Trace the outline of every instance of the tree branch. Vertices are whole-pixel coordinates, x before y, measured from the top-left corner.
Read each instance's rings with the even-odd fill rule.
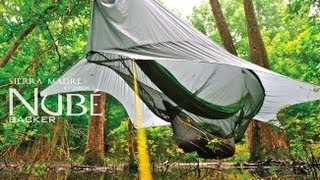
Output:
[[[34,23],[30,24],[27,28],[27,29],[24,30],[15,41],[13,44],[6,53],[4,57],[2,59],[1,57],[0,63],[0,67],[4,67],[8,62],[11,58],[12,56],[18,48],[21,42],[24,38],[30,34],[37,25],[36,23]]]
[[[50,6],[46,9],[37,17],[36,21],[35,21],[26,28],[18,37],[13,44],[6,53],[4,57],[0,59],[0,67],[4,67],[9,61],[18,48],[22,40],[30,34],[37,26],[39,22],[43,17],[46,14],[50,13],[50,11],[54,11],[57,10],[56,2],[57,3],[61,0],[57,0],[54,4]]]
[[[0,89],[13,85],[13,83],[7,83],[9,84],[2,85],[1,84]]]
[[[59,61],[58,65],[58,69],[60,69],[61,65],[61,55],[59,51],[59,49],[56,43],[56,41],[53,36],[51,32],[47,23],[45,23],[47,30],[48,31],[51,38],[53,42],[54,48],[55,46],[55,50],[58,56],[58,63]]]

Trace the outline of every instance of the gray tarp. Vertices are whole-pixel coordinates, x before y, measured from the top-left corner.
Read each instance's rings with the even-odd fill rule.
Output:
[[[217,45],[197,30],[162,7],[152,0],[95,0],[93,9],[88,46],[88,54],[60,78],[81,78],[84,84],[72,87],[54,84],[41,92],[41,96],[77,91],[105,91],[119,100],[125,107],[131,120],[136,124],[134,106],[134,93],[132,89],[132,77],[131,60],[136,59],[138,66],[138,81],[142,90],[141,103],[143,107],[143,119],[145,127],[164,125],[169,121],[167,103],[179,109],[190,117],[196,126],[209,132],[222,131],[215,133],[223,137],[242,136],[249,121],[253,117],[258,120],[265,122],[276,119],[277,112],[284,106],[320,99],[319,87],[292,79],[276,73],[236,57]],[[184,89],[185,94],[178,94],[173,90]],[[155,74],[161,70],[165,73]],[[158,80],[163,78],[163,84]],[[166,88],[171,85],[175,87]],[[190,97],[184,99],[180,97]]]

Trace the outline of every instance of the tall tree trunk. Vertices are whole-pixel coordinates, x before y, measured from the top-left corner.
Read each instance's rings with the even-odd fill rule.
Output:
[[[275,133],[275,127],[271,125],[261,122],[254,120],[250,124],[247,130],[248,142],[250,150],[250,161],[254,162],[264,160],[268,158],[276,159],[279,154],[283,149],[283,152],[288,149],[288,145],[286,141],[284,132],[279,129]],[[261,66],[269,69],[270,67],[268,62],[268,58],[266,49],[260,32],[255,13],[253,5],[252,0],[244,0],[244,7],[247,25],[249,42],[250,50],[250,54],[251,62]]]
[[[134,128],[132,123],[129,119],[128,128],[128,135],[129,151],[130,159],[133,160],[135,160],[134,142],[134,131],[133,133]]]
[[[93,109],[95,114],[102,114],[99,116],[91,116],[90,119],[87,138],[87,150],[85,163],[89,165],[102,165],[103,163],[102,158],[105,154],[104,145],[104,120],[105,108],[106,94],[103,92],[97,92],[96,95],[101,95],[99,96],[95,96],[93,99],[94,108]]]
[[[237,56],[237,52],[233,42],[232,37],[228,28],[228,26],[224,16],[220,5],[218,0],[210,0],[210,4],[212,9],[212,12],[214,16],[219,32],[221,40],[225,49],[236,56]]]
[[[247,24],[247,28],[249,41],[250,52],[251,62],[252,62],[265,68],[270,69],[267,53],[262,37],[260,32],[258,23],[256,17],[253,5],[252,0],[244,0],[244,7],[246,20]]]
[[[132,120],[129,120],[128,127],[128,137],[129,153],[130,158],[129,163],[129,171],[133,173],[139,172],[138,171],[138,165],[136,161],[135,152],[134,134],[134,127],[131,121]]]

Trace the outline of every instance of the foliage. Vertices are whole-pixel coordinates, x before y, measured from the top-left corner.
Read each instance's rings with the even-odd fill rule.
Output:
[[[218,151],[219,149],[220,151],[220,146],[222,142],[220,139],[216,138],[215,138],[211,140],[210,140],[206,146],[207,147],[214,152]]]
[[[182,152],[181,154],[174,141],[173,137],[173,133],[171,128],[167,126],[160,127],[148,128],[146,130],[148,150],[150,157],[151,162],[162,162],[168,160],[174,160],[181,159]],[[115,162],[129,161],[129,157],[128,136],[128,121],[129,120],[125,119],[121,122],[120,126],[110,131],[108,135],[109,139],[109,144],[108,155],[111,159],[115,159]]]
[[[32,174],[37,177],[37,176],[41,176],[42,175],[46,172],[47,168],[48,167],[46,162],[42,161],[41,161],[39,162],[38,162],[31,166],[32,165],[27,165],[25,169],[27,173],[28,172],[30,174]]]
[[[76,164],[82,164],[85,160],[85,156],[84,156],[80,154],[79,155],[75,155],[72,159],[72,162]]]
[[[129,150],[127,137],[128,127],[128,122],[125,120],[123,120],[120,125],[120,126],[110,131],[109,136],[109,142],[108,140],[109,147],[108,154],[111,159],[115,159],[115,161],[119,161],[120,162],[125,161],[129,161]]]
[[[198,156],[197,152],[190,152],[192,153],[187,153],[186,156],[185,160],[188,164],[189,163],[199,162],[199,154]]]
[[[7,149],[14,146],[18,146],[22,143],[32,145],[33,142],[37,142],[43,135],[48,139],[53,138],[50,133],[51,125],[45,124],[29,123],[20,123],[16,124],[8,123],[8,88],[16,88],[32,105],[34,87],[42,89],[48,85],[48,80],[52,80],[61,75],[84,54],[89,25],[91,1],[65,1],[61,0],[53,1],[23,1],[12,0],[10,1],[0,1],[0,8],[1,15],[0,22],[0,52],[1,56],[5,54],[8,49],[21,33],[29,26],[35,22],[36,28],[24,38],[20,45],[18,50],[6,66],[0,70],[0,86],[9,84],[7,88],[0,88],[0,153],[5,153]],[[70,140],[71,149],[77,149],[82,148],[85,141],[86,128],[88,116],[84,116],[79,118],[70,118],[71,127],[68,133]],[[19,84],[10,84],[10,78],[31,78],[38,79],[43,83]],[[15,116],[23,118],[30,115],[20,102],[15,100]],[[56,98],[48,98],[47,103],[49,109],[56,109]]]
[[[149,150],[150,157],[151,161],[155,162],[158,161],[165,161],[172,158],[176,155],[176,151],[177,147],[176,148],[175,143],[173,137],[173,133],[171,127],[165,126],[161,127],[146,128],[147,140],[148,138],[147,143]]]
[[[287,108],[283,116],[287,116],[285,115],[288,114],[285,121],[284,126],[289,143],[290,147],[290,152],[293,158],[297,160],[308,158],[312,158],[312,146],[317,145],[319,140],[320,128],[320,113],[319,109],[320,105],[320,101],[313,103],[318,105],[316,106],[310,106],[307,104],[303,104],[298,107],[294,107]],[[290,114],[296,114],[296,117],[289,117]],[[303,111],[300,110],[303,108]]]
[[[235,145],[235,155],[227,160],[229,161],[239,163],[241,163],[248,162],[250,157],[250,154],[248,146],[245,140],[244,140],[239,143]]]
[[[273,166],[272,165],[269,169],[268,167],[268,173],[271,175],[276,175],[277,169],[278,171],[277,167]]]
[[[48,85],[48,81],[60,76],[84,55],[87,41],[92,1],[84,0],[68,0],[40,1],[36,0],[26,1],[12,0],[8,1],[0,1],[0,53],[2,57],[22,32],[32,24],[36,24],[35,29],[22,40],[18,49],[6,66],[0,70],[0,87],[7,84],[6,88],[0,88],[0,156],[19,158],[21,154],[26,154],[26,159],[41,158],[32,154],[34,149],[50,145],[55,152],[67,151],[71,153],[71,159],[77,163],[83,163],[87,137],[87,130],[89,115],[78,117],[67,117],[68,124],[61,128],[51,124],[8,123],[8,87],[15,88],[33,105],[33,88],[43,89]],[[319,1],[311,0],[300,0],[288,1],[276,0],[272,2],[266,0],[254,1],[259,22],[268,53],[272,70],[290,77],[315,84],[320,84],[320,35]],[[320,157],[320,150],[319,102],[312,102],[287,108],[279,115],[288,136],[292,157],[298,159],[310,157],[310,151],[314,152],[316,157]],[[107,154],[103,161],[117,163],[129,160],[127,130],[128,117],[120,102],[108,95],[106,107],[106,146]],[[147,135],[149,151],[152,162],[162,162],[167,160],[176,161],[198,162],[200,157],[195,153],[184,153],[175,144],[171,127],[165,127],[147,128]],[[235,43],[239,56],[245,59],[249,59],[247,33],[242,1],[221,0],[221,5]],[[221,41],[208,3],[204,2],[200,7],[195,7],[189,21],[199,30],[219,44]],[[248,151],[246,143],[236,144],[236,155],[231,160],[238,162],[245,162],[248,158]],[[40,79],[43,83],[25,84],[10,84],[10,78],[31,78]],[[17,117],[31,116],[24,106],[19,101],[15,100],[14,112]],[[53,110],[57,108],[57,97],[49,97],[46,103],[49,109]],[[208,144],[209,148],[215,149],[217,142],[213,141]],[[54,136],[55,128],[59,130],[59,138]],[[36,170],[45,168],[44,164],[38,164]],[[63,138],[69,140],[65,144],[61,143]],[[66,119],[64,107],[64,114],[59,121]],[[87,98],[89,93],[83,93]],[[65,152],[66,159],[70,159]],[[53,146],[51,142],[56,142]]]

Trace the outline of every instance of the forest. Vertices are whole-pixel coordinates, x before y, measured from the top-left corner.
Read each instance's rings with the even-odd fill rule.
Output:
[[[67,115],[66,97],[64,95],[62,114],[51,123],[49,118],[42,123],[32,123],[12,119],[10,112],[10,87],[25,98],[28,103],[34,105],[35,88],[42,90],[49,86],[51,81],[61,76],[86,54],[92,6],[92,1],[86,0],[21,1],[17,0],[0,1],[0,123],[0,177],[6,176],[1,170],[12,170],[14,166],[20,173],[42,177],[47,171],[56,167],[85,169],[92,168],[107,167],[113,170],[119,168],[124,170],[136,177],[139,163],[137,156],[137,130],[131,122],[125,109],[117,99],[108,94],[99,92],[101,98],[92,98],[99,106],[95,110],[104,113],[102,117],[90,116],[90,112],[80,116],[71,117]],[[275,0],[271,2],[266,0],[245,0],[241,1],[225,0],[203,1],[200,6],[194,7],[191,15],[183,18],[195,28],[236,56],[286,76],[315,85],[320,85],[320,3],[316,0]],[[274,126],[272,122],[266,123],[252,120],[246,131],[245,136],[235,147],[235,156],[225,159],[201,159],[196,152],[186,153],[177,146],[171,126],[164,126],[145,128],[146,142],[151,166],[156,177],[167,179],[198,176],[208,177],[208,175],[230,179],[240,178],[245,179],[258,179],[264,177],[285,177],[287,172],[281,167],[286,165],[290,169],[297,164],[311,169],[300,169],[289,174],[305,175],[311,173],[317,177],[320,165],[320,100],[284,107],[277,114],[280,125]],[[250,165],[254,166],[263,165],[269,166],[265,172],[228,171],[223,175],[219,174],[221,164],[225,165],[230,163],[235,166]],[[15,117],[30,117],[30,112],[21,101],[14,99],[12,109]],[[54,110],[58,108],[57,96],[46,98],[45,107]],[[205,167],[199,168],[199,163],[218,163],[218,169]],[[90,174],[91,179],[112,177],[112,175],[97,176],[97,174]],[[218,142],[210,141],[207,146],[213,150]],[[90,99],[90,92],[82,92],[84,99]],[[85,101],[85,106],[90,110],[90,101]],[[46,114],[43,110],[39,109],[39,117]],[[53,175],[52,177],[61,178],[65,176]],[[177,10],[170,9],[180,16]],[[74,175],[75,180],[82,176]],[[74,111],[81,112],[75,106]],[[182,163],[190,163],[190,166]]]

